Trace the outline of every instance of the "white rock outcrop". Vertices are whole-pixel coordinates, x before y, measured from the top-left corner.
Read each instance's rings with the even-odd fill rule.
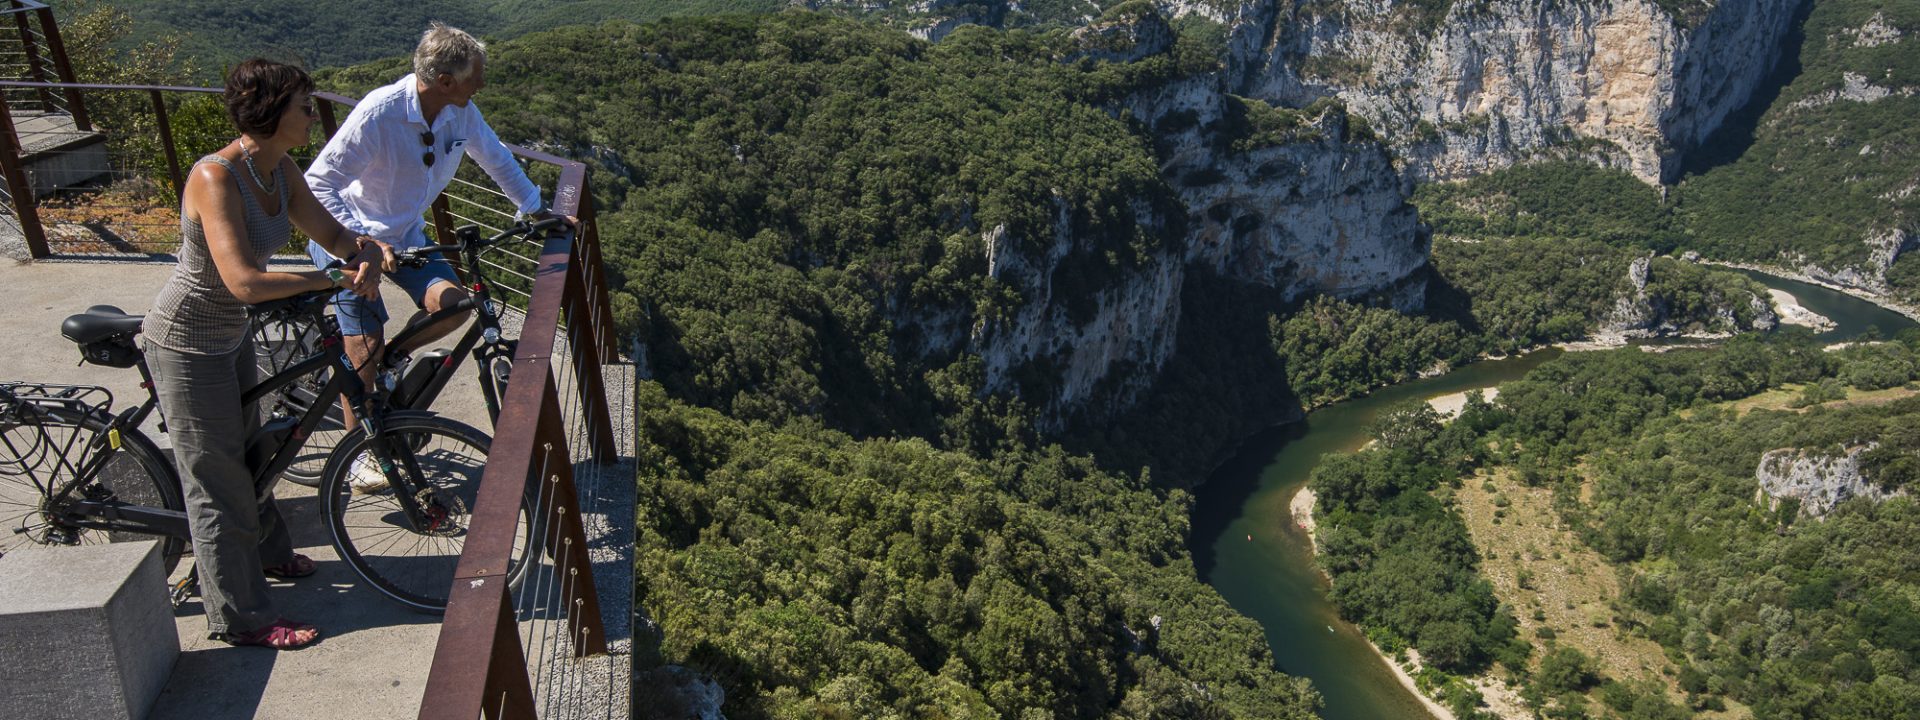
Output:
[[[1756,474],[1758,485],[1758,500],[1775,509],[1783,499],[1793,499],[1799,502],[1799,515],[1815,519],[1823,518],[1842,502],[1862,497],[1878,502],[1902,493],[1886,491],[1862,474],[1858,459],[1860,454],[1876,446],[1871,444],[1847,449],[1842,455],[1830,451],[1786,448],[1769,451],[1762,456]]]

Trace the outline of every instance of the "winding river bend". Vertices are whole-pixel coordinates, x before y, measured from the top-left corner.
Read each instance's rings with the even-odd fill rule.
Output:
[[[1307,533],[1293,522],[1288,505],[1325,453],[1357,451],[1367,440],[1365,430],[1380,412],[1398,403],[1493,386],[1518,378],[1561,352],[1547,349],[1519,357],[1475,363],[1440,376],[1384,389],[1368,397],[1316,410],[1298,422],[1272,428],[1246,440],[1233,457],[1216,470],[1197,495],[1191,540],[1198,572],[1238,610],[1262,624],[1281,671],[1310,678],[1326,702],[1321,715],[1328,720],[1377,720],[1430,717],[1419,700],[1402,687],[1357,628],[1342,621],[1327,597],[1327,582],[1314,565]],[[1917,324],[1913,320],[1850,296],[1822,287],[1742,270],[1770,287],[1794,294],[1801,305],[1836,322],[1836,327],[1818,337],[1831,343],[1852,338],[1874,326],[1886,337]]]

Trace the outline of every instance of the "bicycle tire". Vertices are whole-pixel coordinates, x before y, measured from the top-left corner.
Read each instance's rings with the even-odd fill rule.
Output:
[[[322,329],[309,320],[292,319],[269,322],[255,319],[252,331],[259,378],[270,377],[319,351],[319,340],[323,335]],[[327,458],[347,433],[344,417],[336,402],[316,428],[311,432],[282,476],[290,482],[308,487],[319,487]],[[290,384],[260,402],[268,413],[299,417],[306,412],[328,380],[329,369]]]
[[[484,471],[490,438],[476,428],[429,413],[402,411],[384,417],[383,434],[397,451],[411,453],[427,482],[415,497],[447,512],[445,530],[424,533],[410,528],[392,488],[370,493],[356,491],[350,478],[355,460],[371,446],[362,429],[351,430],[327,462],[320,493],[327,528],[340,555],[370,587],[417,612],[443,613]],[[514,546],[506,574],[510,589],[521,582],[535,547],[533,501],[523,491]],[[405,462],[395,462],[397,471],[405,472]]]
[[[86,448],[89,440],[106,428],[110,419],[99,412],[80,414],[55,408],[40,408],[35,414],[39,422],[21,422],[18,417],[0,423],[0,555],[28,546],[81,545],[156,539],[160,540],[162,569],[170,577],[186,549],[186,539],[170,536],[75,527],[58,522],[46,511],[47,497],[35,480],[52,488],[71,480],[67,474],[88,458],[72,459],[63,467],[54,456]],[[112,492],[112,497],[133,504],[184,512],[180,480],[169,458],[138,430],[122,429],[119,446],[98,473],[94,482]]]

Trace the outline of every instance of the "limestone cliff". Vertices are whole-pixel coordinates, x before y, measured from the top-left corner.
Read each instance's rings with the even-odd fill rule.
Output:
[[[1797,501],[1800,515],[1816,519],[1823,518],[1841,503],[1860,496],[1878,502],[1900,493],[1887,491],[1862,475],[1858,457],[1874,445],[1869,445],[1847,449],[1842,455],[1827,451],[1786,448],[1770,451],[1763,455],[1756,472],[1759,500],[1776,509],[1781,500],[1791,499]]]
[[[1332,95],[1381,126],[1416,179],[1458,178],[1538,157],[1576,157],[1626,169],[1650,183],[1673,179],[1681,158],[1745,104],[1769,73],[1800,0],[1700,0],[1679,17],[1652,0],[1494,0],[1417,5],[1381,0],[1330,2],[1268,0],[1243,6],[1233,17],[1233,41],[1228,61],[1245,94],[1296,107]]]
[[[1228,38],[1223,60],[1231,92],[1288,107],[1303,107],[1320,98],[1335,97],[1379,127],[1414,180],[1459,178],[1539,158],[1578,158],[1628,170],[1651,184],[1673,180],[1682,158],[1748,102],[1773,69],[1780,45],[1807,0],[1447,0],[1417,3],[1389,0],[1153,0],[1167,17],[1195,16],[1223,26]],[[1103,22],[1095,3],[1040,4],[1010,0],[795,0],[809,7],[880,16],[922,37],[937,40],[961,25],[1082,27]],[[1897,31],[1862,29],[1862,42],[1897,41]]]
[[[1063,273],[1075,273],[1075,255],[1096,241],[1072,235],[1065,205],[1056,200],[1055,233],[1038,253],[1000,227],[984,230],[990,275],[1018,292],[1022,304],[1007,317],[979,320],[968,335],[966,348],[984,358],[989,389],[1010,388],[1021,373],[1044,372],[1054,396],[1028,399],[1044,407],[1043,421],[1054,422],[1090,403],[1121,408],[1150,383],[1173,350],[1178,333],[1181,289],[1189,269],[1202,264],[1229,278],[1271,288],[1289,300],[1308,294],[1380,298],[1406,310],[1419,307],[1424,287],[1415,274],[1428,262],[1429,238],[1408,201],[1412,185],[1394,170],[1386,147],[1336,101],[1294,111],[1227,94],[1226,76],[1213,72],[1156,88],[1113,109],[1142,123],[1161,145],[1162,175],[1178,194],[1185,217],[1162,217],[1144,204],[1133,209],[1137,220],[1175,234],[1178,241],[1097,286],[1090,298],[1069,296],[1058,287]],[[1156,12],[1091,24],[1078,32],[1079,55],[1110,62],[1133,62],[1171,50],[1173,35]]]

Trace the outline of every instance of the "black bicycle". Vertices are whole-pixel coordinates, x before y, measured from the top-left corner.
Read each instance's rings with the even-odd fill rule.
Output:
[[[490,421],[497,423],[518,342],[507,337],[501,323],[506,307],[492,295],[495,286],[486,275],[480,254],[504,241],[517,237],[532,237],[562,225],[561,219],[552,218],[535,222],[519,222],[490,237],[483,237],[479,226],[467,225],[455,230],[455,243],[420,247],[395,253],[399,266],[423,268],[437,256],[459,256],[472,279],[470,297],[434,313],[416,316],[388,342],[376,374],[390,408],[427,411],[459,370],[461,358],[471,356]],[[313,321],[256,322],[253,331],[258,362],[263,374],[276,373],[315,351],[323,333]],[[336,404],[309,439],[305,450],[286,471],[289,481],[317,487],[328,454],[345,436],[347,427]],[[471,313],[476,319],[453,348],[413,348],[415,337],[443,321]],[[315,376],[289,387],[274,400],[290,414],[300,414],[317,399],[325,376]]]
[[[331,292],[316,292],[254,306],[256,320],[311,324],[323,331],[317,350],[243,392],[243,402],[254,404],[308,378],[324,374],[320,397],[350,397],[358,421],[324,462],[320,490],[326,524],[339,555],[373,588],[413,609],[435,613],[444,609],[485,465],[490,438],[475,428],[430,413],[389,409],[381,392],[369,392],[351,368],[334,321],[323,313]],[[141,405],[114,414],[111,393],[99,387],[0,382],[0,555],[27,544],[68,545],[159,536],[166,569],[171,573],[190,538],[179,479],[171,463],[139,427],[158,405],[146,359],[134,341],[142,319],[105,305],[66,319],[62,333],[80,346],[85,362],[113,367],[138,367],[148,396]],[[297,416],[278,409],[248,441],[247,458],[257,493],[266,498],[325,416],[328,405],[312,404]],[[523,495],[508,579],[515,585],[522,579],[535,537],[531,498]],[[376,490],[354,486],[355,464],[365,455],[386,483]]]

